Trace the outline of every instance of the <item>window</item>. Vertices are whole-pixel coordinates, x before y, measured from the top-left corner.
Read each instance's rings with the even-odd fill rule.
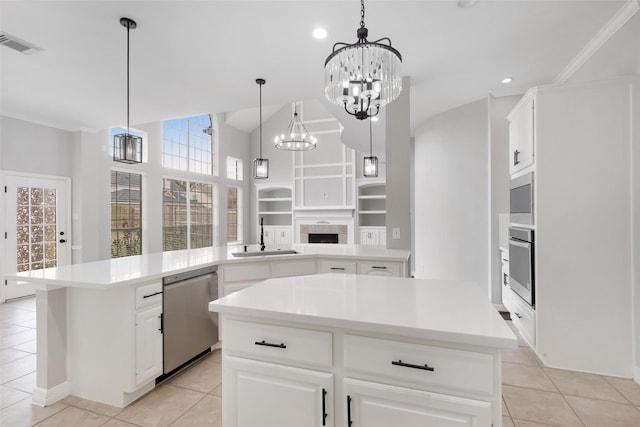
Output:
[[[163,179],[163,251],[167,251],[183,249],[192,249],[213,246],[214,238],[213,232],[214,228],[214,192],[213,185],[209,184],[172,179]]]
[[[139,174],[117,171],[111,171],[111,257],[113,258],[136,255],[140,255],[142,251],[141,206],[142,176]]]
[[[208,175],[212,175],[214,170],[214,144],[212,120],[210,114],[191,117],[167,120],[163,122],[163,158],[162,163],[164,167]]]
[[[229,243],[242,241],[242,197],[241,189],[235,186],[229,186],[227,193],[227,242]]]
[[[227,178],[233,180],[243,180],[243,165],[242,160],[232,157],[227,157]]]

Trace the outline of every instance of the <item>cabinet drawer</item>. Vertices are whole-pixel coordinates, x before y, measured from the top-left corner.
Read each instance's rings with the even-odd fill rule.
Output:
[[[273,262],[271,265],[271,277],[273,278],[315,274],[316,267],[315,264],[315,260],[306,260],[304,261]]]
[[[374,261],[367,261],[363,262],[357,262],[357,273],[360,274],[372,275],[395,276],[402,276],[401,263],[396,262]]]
[[[511,295],[511,317],[514,324],[531,347],[535,347],[535,311],[514,292],[512,290]]]
[[[162,291],[163,291],[161,282],[156,282],[146,285],[140,286],[135,289],[135,305],[136,309],[162,303]]]
[[[493,394],[494,374],[494,357],[489,354],[432,346],[349,335],[345,335],[345,370],[348,375],[363,375],[367,378],[385,378],[409,384],[428,385],[489,396]],[[418,369],[426,365],[434,370]]]
[[[223,279],[225,283],[239,281],[261,280],[270,278],[270,268],[268,263],[262,263],[258,264],[247,264],[231,266],[223,266]]]
[[[228,319],[224,319],[223,348],[230,354],[235,354],[278,363],[317,367],[331,370],[333,362],[332,351],[332,334],[327,332],[279,326]]]
[[[355,262],[344,261],[340,260],[320,260],[318,263],[318,274],[327,273],[343,273],[356,274],[356,266]]]

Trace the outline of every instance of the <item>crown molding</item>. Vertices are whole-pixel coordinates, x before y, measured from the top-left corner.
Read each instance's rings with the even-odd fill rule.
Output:
[[[619,31],[632,16],[640,10],[640,0],[629,0],[610,20],[569,63],[557,76],[554,80],[554,83],[565,83],[614,35]]]

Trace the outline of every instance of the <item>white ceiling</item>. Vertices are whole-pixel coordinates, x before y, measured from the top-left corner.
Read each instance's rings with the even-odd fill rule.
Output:
[[[1,74],[0,114],[70,130],[101,129],[126,123],[126,31],[118,22],[122,15],[136,20],[139,27],[131,32],[131,120],[133,124],[204,113],[231,112],[226,116],[247,131],[253,127],[233,112],[258,106],[257,76],[268,80],[263,89],[263,106],[279,106],[295,100],[323,98],[323,64],[334,42],[355,42],[361,4],[355,0],[307,1],[174,1],[1,1],[1,30],[42,47],[45,51],[29,56],[0,46]],[[625,4],[626,0],[504,0],[500,1],[480,0],[468,8],[458,8],[456,0],[426,1],[366,1],[366,21],[371,40],[388,36],[403,56],[403,74],[411,77],[411,117],[412,130],[429,116],[484,97],[489,93],[515,92],[539,84],[550,83]],[[321,24],[330,35],[323,41],[313,39],[310,32]],[[506,76],[514,77],[513,88],[505,89],[500,80]]]

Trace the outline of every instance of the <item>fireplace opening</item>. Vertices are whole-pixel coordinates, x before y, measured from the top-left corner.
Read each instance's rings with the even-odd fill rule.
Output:
[[[335,233],[336,234],[316,233],[308,233],[308,243],[320,243],[339,244],[339,234]]]

